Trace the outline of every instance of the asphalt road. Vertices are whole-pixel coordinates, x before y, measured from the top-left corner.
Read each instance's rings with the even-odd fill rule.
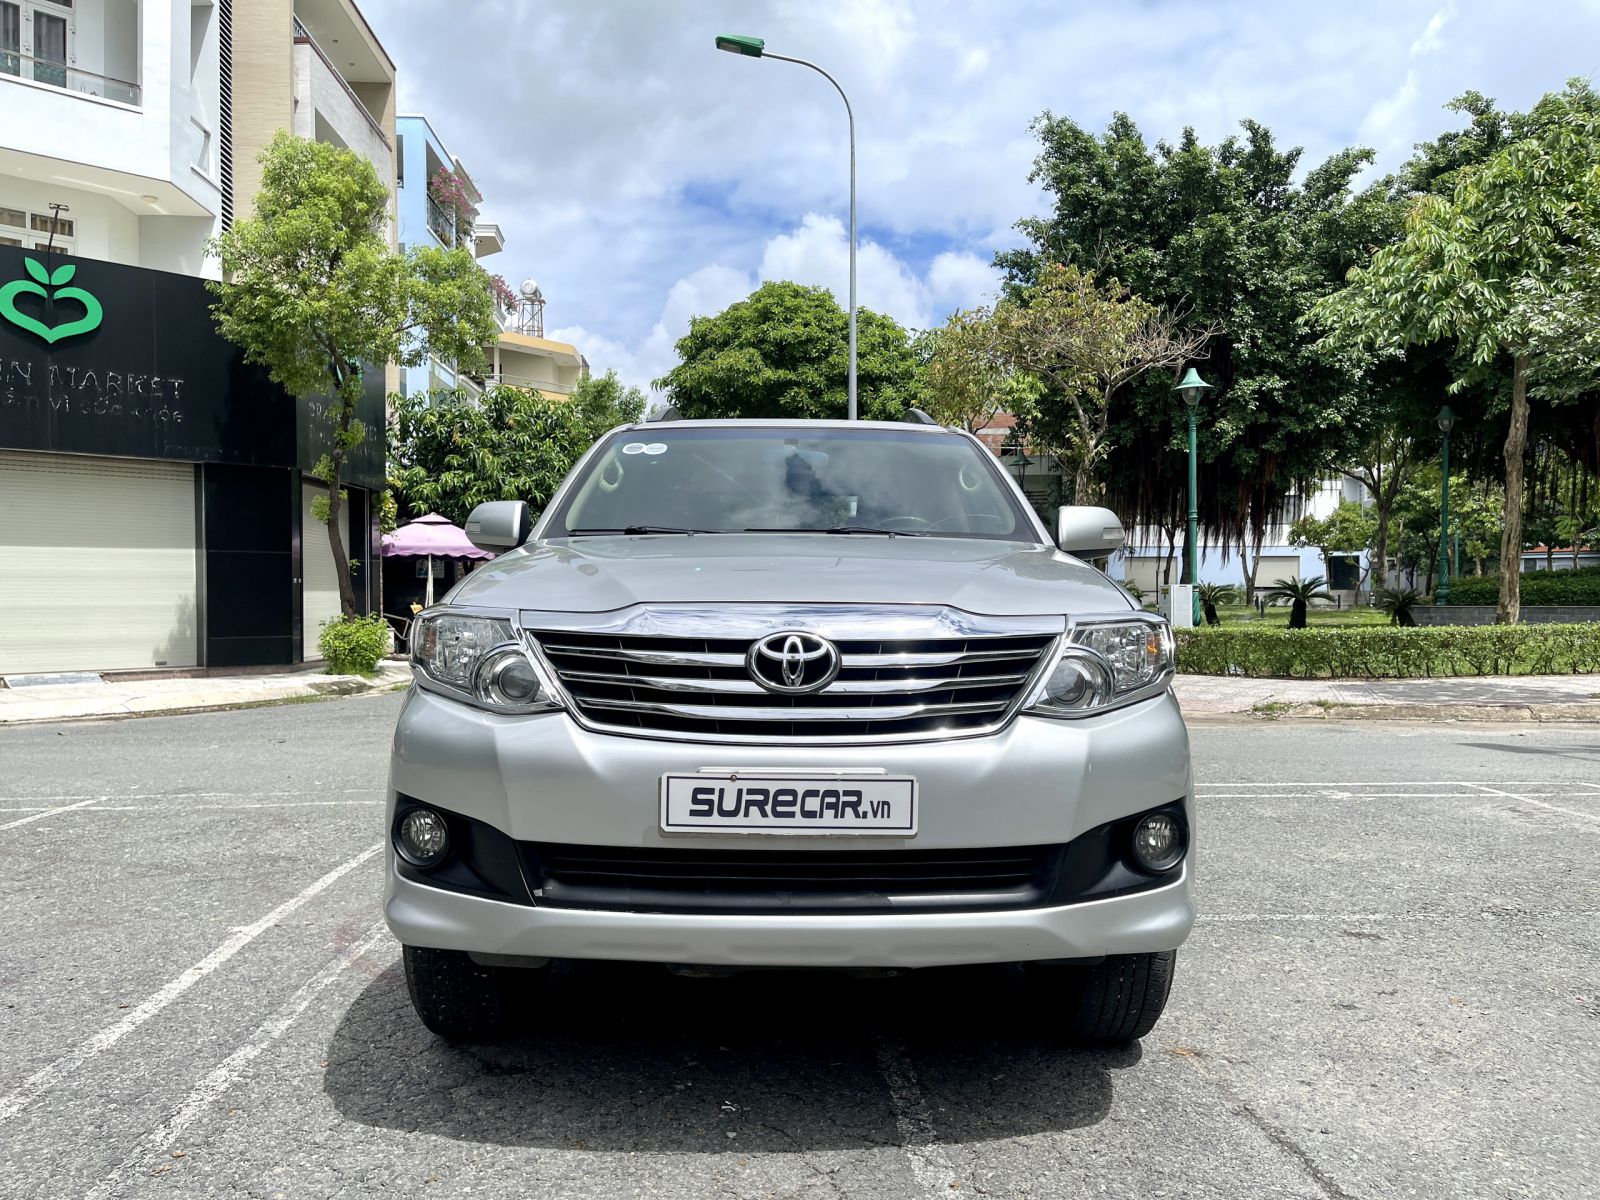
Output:
[[[381,792],[394,695],[209,715],[0,730],[0,898],[0,1196],[9,1197],[806,1197],[1499,1197],[1576,1198],[1600,1195],[1600,729],[1318,722],[1196,725],[1201,923],[1181,956],[1169,1014],[1138,1050],[1091,1054],[1054,1047],[1023,1021],[1016,974],[997,968],[868,981],[790,974],[715,980],[677,978],[655,968],[568,968],[523,1040],[465,1051],[436,1042],[413,1018],[379,914]]]

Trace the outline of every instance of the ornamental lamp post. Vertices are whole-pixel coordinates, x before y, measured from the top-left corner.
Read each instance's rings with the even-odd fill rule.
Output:
[[[824,69],[813,62],[766,51],[763,39],[744,35],[718,35],[715,39],[716,49],[748,57],[773,59],[807,67],[819,73],[833,85],[843,101],[846,109],[849,137],[849,262],[848,345],[849,355],[848,378],[848,419],[854,422],[858,417],[857,380],[857,317],[856,288],[857,222],[856,187],[856,157],[853,114],[848,97],[836,79]]]
[[[1441,487],[1441,523],[1439,553],[1439,581],[1435,593],[1435,604],[1449,604],[1449,549],[1450,543],[1449,520],[1449,438],[1457,417],[1446,404],[1440,410],[1435,421],[1443,435]]]
[[[1187,409],[1188,423],[1188,513],[1186,543],[1186,555],[1192,591],[1192,626],[1198,627],[1201,620],[1198,580],[1197,438],[1196,427],[1197,406],[1204,391],[1211,390],[1213,386],[1203,380],[1196,369],[1191,366],[1174,390],[1179,393]]]

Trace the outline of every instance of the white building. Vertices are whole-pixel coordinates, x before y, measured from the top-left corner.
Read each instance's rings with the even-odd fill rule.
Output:
[[[352,0],[0,0],[0,109],[6,117],[0,168],[0,427],[0,676],[56,671],[287,665],[317,657],[318,626],[339,609],[332,550],[310,511],[321,484],[307,475],[328,435],[313,406],[284,397],[215,332],[202,279],[218,274],[206,242],[249,209],[261,178],[257,155],[280,129],[358,150],[393,190],[395,68]],[[361,409],[371,433],[352,460],[345,540],[364,605],[375,605],[376,492],[383,485],[383,396],[393,383],[374,373]]]

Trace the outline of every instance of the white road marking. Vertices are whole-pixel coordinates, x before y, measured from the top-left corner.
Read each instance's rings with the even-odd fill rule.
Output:
[[[1502,790],[1483,784],[1472,784],[1488,794],[1511,799],[1556,812],[1586,820],[1600,822],[1600,812],[1578,810],[1548,803],[1535,798]]]
[[[121,794],[114,796],[104,794],[28,795],[0,796],[0,803],[15,802],[30,804],[54,804],[77,800],[104,801],[112,799],[137,801],[146,800],[163,800],[176,801],[196,799],[238,799],[254,801],[269,797],[319,796],[381,793],[383,788],[366,787],[334,787],[279,790],[171,792]]]
[[[938,1140],[932,1115],[904,1046],[888,1038],[879,1037],[876,1042],[875,1052],[878,1067],[886,1082],[902,1148],[908,1158],[913,1176],[930,1196],[949,1197],[959,1178],[959,1173],[946,1148]]]
[[[101,796],[82,800],[77,803],[69,804],[34,812],[28,816],[15,820],[0,825],[0,830],[5,830],[29,824],[59,813],[87,807],[108,798]]]
[[[266,931],[311,900],[379,852],[381,841],[340,865],[256,921],[240,929],[195,964],[130,1010],[124,1017],[28,1077],[19,1088],[0,1098],[0,1123],[4,1123],[72,1071],[109,1048],[161,1012],[189,988],[219,968]]]
[[[293,1023],[327,987],[337,980],[346,968],[369,951],[387,931],[380,920],[312,977],[251,1034],[250,1038],[205,1075],[161,1124],[149,1132],[100,1183],[86,1194],[85,1200],[107,1200],[122,1193],[133,1182],[125,1176],[146,1161],[168,1150],[178,1136],[204,1114],[205,1109],[231,1088],[253,1061],[286,1033]]]

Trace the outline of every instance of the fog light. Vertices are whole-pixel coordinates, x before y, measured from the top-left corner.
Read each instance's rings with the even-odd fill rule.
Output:
[[[1139,866],[1150,872],[1163,872],[1171,869],[1181,861],[1186,849],[1183,827],[1173,816],[1163,813],[1156,813],[1144,817],[1135,828],[1132,840],[1133,854]]]
[[[416,866],[425,868],[435,865],[442,860],[448,849],[448,826],[440,814],[428,808],[416,807],[405,812],[399,823],[397,841],[399,851],[406,860]]]

